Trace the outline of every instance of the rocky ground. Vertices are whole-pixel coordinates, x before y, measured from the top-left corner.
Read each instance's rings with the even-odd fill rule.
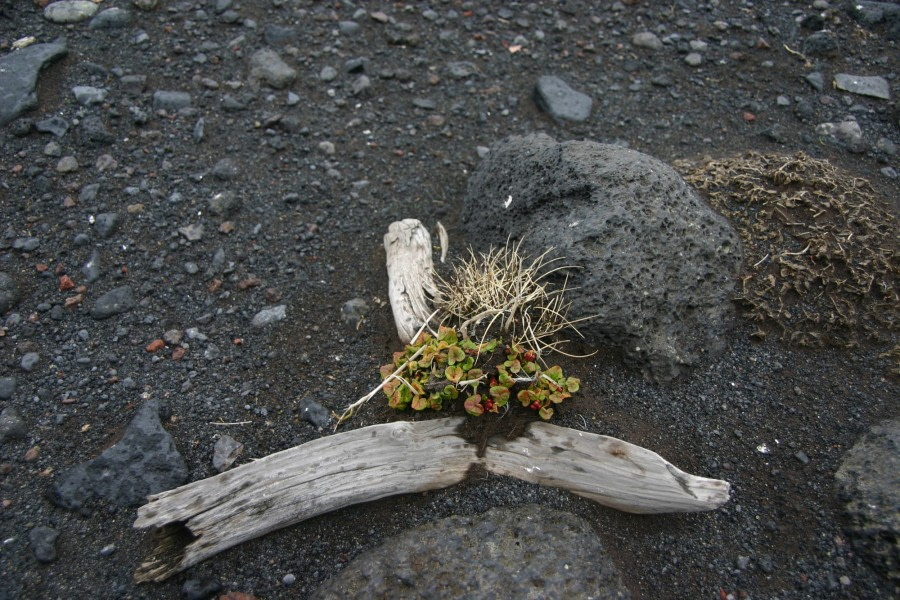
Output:
[[[846,451],[872,426],[897,414],[898,387],[887,345],[864,341],[853,349],[808,349],[750,337],[757,325],[737,317],[721,357],[707,359],[668,385],[649,383],[610,350],[564,366],[582,377],[582,390],[555,422],[613,436],[653,449],[686,471],[732,482],[732,501],[714,513],[646,517],[623,514],[572,495],[497,477],[479,478],[445,490],[384,500],[332,513],[236,547],[161,584],[134,585],[131,573],[152,548],[148,532],[134,530],[134,497],[151,469],[130,473],[127,488],[115,488],[84,464],[126,440],[159,450],[158,480],[171,484],[215,475],[214,448],[227,436],[243,446],[236,465],[331,433],[328,417],[377,383],[377,368],[399,348],[387,301],[382,235],[391,221],[408,217],[446,224],[457,253],[468,243],[457,231],[468,179],[491,144],[509,135],[545,132],[558,140],[587,139],[629,146],[668,162],[756,150],[790,155],[800,150],[868,179],[889,210],[898,211],[898,4],[866,2],[635,1],[366,3],[295,0],[113,0],[73,3],[74,15],[24,0],[4,3],[0,17],[0,353],[0,598],[202,598],[227,589],[264,598],[306,597],[355,558],[414,525],[528,503],[573,513],[590,523],[633,598],[885,598],[898,595],[897,581],[850,536],[834,476]],[[557,76],[579,94],[558,106],[537,106],[533,92],[540,76]],[[142,406],[156,406],[174,445],[159,444],[152,413],[142,435],[127,427]],[[345,426],[350,429],[398,418],[378,399]],[[39,65],[34,106],[27,95]],[[534,552],[554,553],[552,539]]]

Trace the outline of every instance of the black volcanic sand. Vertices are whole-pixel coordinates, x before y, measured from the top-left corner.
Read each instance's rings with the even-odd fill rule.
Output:
[[[570,494],[482,474],[450,489],[387,499],[334,512],[235,547],[161,584],[135,585],[131,573],[152,548],[151,534],[131,528],[137,510],[95,502],[84,512],[63,510],[47,499],[56,477],[114,445],[144,399],[155,398],[194,481],[212,475],[213,444],[226,433],[245,445],[239,464],[330,434],[301,419],[299,402],[308,397],[337,412],[378,383],[377,369],[399,348],[387,299],[382,235],[393,220],[410,217],[448,226],[453,253],[467,245],[456,231],[468,177],[479,163],[479,150],[508,135],[543,131],[556,138],[626,144],[668,162],[733,156],[748,150],[789,155],[802,151],[869,181],[884,210],[897,213],[896,144],[900,142],[896,101],[849,94],[830,85],[835,73],[882,76],[895,88],[899,54],[888,24],[860,25],[841,2],[697,2],[625,2],[376,4],[274,0],[160,2],[156,10],[142,13],[123,0],[101,3],[133,10],[131,24],[112,31],[49,23],[31,1],[7,2],[0,20],[0,50],[27,35],[45,43],[65,35],[70,53],[43,72],[38,85],[39,108],[24,116],[35,121],[59,115],[72,127],[59,139],[15,122],[0,130],[0,270],[12,276],[21,298],[2,318],[0,377],[15,377],[15,392],[0,408],[13,407],[25,424],[26,438],[0,444],[0,598],[176,598],[187,579],[212,579],[229,589],[268,599],[305,597],[357,555],[407,528],[440,518],[535,502],[577,514],[591,522],[635,598],[886,598],[898,595],[897,586],[867,564],[845,533],[834,477],[842,456],[870,426],[897,414],[896,357],[881,356],[896,344],[896,333],[849,348],[808,348],[751,336],[759,327],[736,311],[724,354],[707,358],[671,385],[650,384],[607,348],[587,360],[561,360],[565,370],[582,378],[581,392],[554,417],[555,424],[617,437],[650,448],[689,473],[725,479],[732,484],[732,501],[713,513],[651,516],[627,515]],[[556,75],[595,101],[585,122],[556,122],[535,107],[531,90],[540,75]],[[285,89],[255,88],[249,78],[249,57],[264,46],[274,48],[298,74]],[[103,292],[128,284],[137,304],[124,314],[97,321],[90,310]],[[58,531],[55,562],[38,563],[27,539],[39,525]],[[426,415],[396,415],[377,397],[343,429]],[[850,145],[816,133],[817,124],[856,119],[863,137]],[[190,92],[193,105],[180,113],[153,108],[156,90]],[[354,297],[366,300],[371,310],[358,328],[341,320],[341,307]],[[110,91],[103,103],[80,107],[70,89],[85,84]],[[262,327],[250,325],[260,309],[284,304],[287,318]],[[664,43],[658,50],[633,46],[633,34],[653,30]],[[63,307],[79,290],[59,291],[62,274],[85,286],[83,302]],[[95,249],[101,254],[99,278],[88,284],[81,270]],[[209,198],[228,190],[241,206],[210,211]],[[85,117],[98,117],[111,139],[91,141]],[[94,223],[103,213],[118,213],[118,225],[103,235]],[[185,335],[150,353],[146,346],[173,329]],[[122,84],[126,74],[147,77],[142,91]],[[34,250],[14,249],[15,239],[39,239]],[[79,168],[60,174],[58,162],[74,156]],[[21,358],[34,351],[40,359],[28,372]],[[684,62],[690,52],[700,53],[699,67]],[[822,90],[805,78],[822,72]],[[203,225],[199,240],[186,228]],[[371,17],[381,9],[389,23]]]

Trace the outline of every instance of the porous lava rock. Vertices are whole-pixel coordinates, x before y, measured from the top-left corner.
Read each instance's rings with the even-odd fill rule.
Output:
[[[164,491],[185,483],[188,477],[187,464],[175,446],[173,438],[163,427],[159,418],[159,404],[154,400],[149,400],[142,405],[129,425],[122,439],[116,444],[102,452],[98,457],[76,466],[63,473],[54,484],[49,498],[58,505],[68,509],[85,509],[92,498],[97,497],[119,506],[137,506],[144,503],[150,494]]]
[[[900,418],[895,418],[872,427],[845,455],[835,476],[842,499],[846,502],[845,511],[848,521],[847,530],[855,545],[862,555],[866,556],[876,569],[895,582],[900,582],[900,477]]]
[[[577,325],[590,343],[621,348],[627,361],[658,381],[668,381],[701,356],[720,352],[731,309],[730,297],[743,259],[739,236],[727,220],[710,208],[670,166],[648,155],[622,147],[586,141],[558,142],[545,134],[511,137],[495,144],[469,180],[461,226],[470,243],[502,245],[510,238],[522,240],[522,249],[533,257],[552,247],[566,264],[578,267],[569,271],[570,319],[591,318]]]
[[[617,570],[589,523],[576,515],[533,504],[507,508],[495,508],[481,515],[448,517],[407,531],[385,542],[383,546],[360,555],[316,591],[313,597],[318,599],[375,598],[590,598],[606,600],[631,598]]]

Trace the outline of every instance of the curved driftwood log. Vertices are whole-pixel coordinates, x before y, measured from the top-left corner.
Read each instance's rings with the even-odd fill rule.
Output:
[[[389,298],[399,336],[404,343],[410,343],[413,337],[432,312],[428,304],[426,294],[435,297],[437,291],[434,281],[434,270],[432,256],[432,241],[429,233],[419,220],[413,219],[405,219],[390,224],[388,231],[384,237],[389,289]]]
[[[729,483],[690,475],[674,467],[656,453],[617,439],[537,422],[530,425],[523,436],[510,441],[497,437],[490,439],[483,457],[477,457],[477,447],[456,435],[464,418],[455,418],[376,425],[322,438],[272,455],[221,474],[152,496],[147,504],[139,509],[135,527],[158,529],[157,545],[152,556],[135,571],[137,582],[160,581],[230,547],[272,531],[336,509],[389,496],[448,487],[463,480],[472,465],[480,465],[489,472],[565,489],[612,507],[635,513],[685,512],[716,509],[729,499]]]

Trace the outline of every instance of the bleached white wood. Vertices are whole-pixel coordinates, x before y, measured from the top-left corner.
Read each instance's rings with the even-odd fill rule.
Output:
[[[629,513],[656,513],[704,511],[718,508],[729,499],[730,485],[725,481],[695,476],[682,471],[652,451],[612,437],[574,430],[542,422],[531,423],[524,435],[512,440],[493,438],[489,441],[484,459],[486,469],[491,473],[509,476],[542,485],[562,488],[600,503]]]
[[[655,453],[617,439],[536,422],[531,424],[524,435],[511,441],[496,437],[489,440],[484,457],[478,459],[476,446],[460,438],[457,433],[463,417],[377,425],[321,438],[249,463],[219,475],[151,496],[148,503],[139,509],[135,527],[157,529],[158,537],[153,556],[136,569],[136,582],[159,581],[235,545],[289,525],[340,508],[393,495],[443,488],[461,482],[472,465],[481,465],[487,472],[515,477],[529,482],[559,487],[623,511],[641,513],[701,511],[715,509],[728,500],[729,483],[686,474]]]
[[[150,496],[147,504],[139,508],[135,527],[160,529],[155,554],[137,569],[134,579],[139,582],[159,581],[235,545],[280,528],[347,506],[398,494],[418,492],[447,487],[463,480],[474,456],[473,447],[455,434],[462,418],[416,422],[399,422],[372,426],[318,439],[241,466],[218,475]]]
[[[405,343],[411,342],[413,337],[432,312],[426,294],[434,298],[437,293],[434,278],[431,237],[427,229],[417,219],[406,219],[391,223],[384,238],[388,276],[389,298],[399,337]]]

